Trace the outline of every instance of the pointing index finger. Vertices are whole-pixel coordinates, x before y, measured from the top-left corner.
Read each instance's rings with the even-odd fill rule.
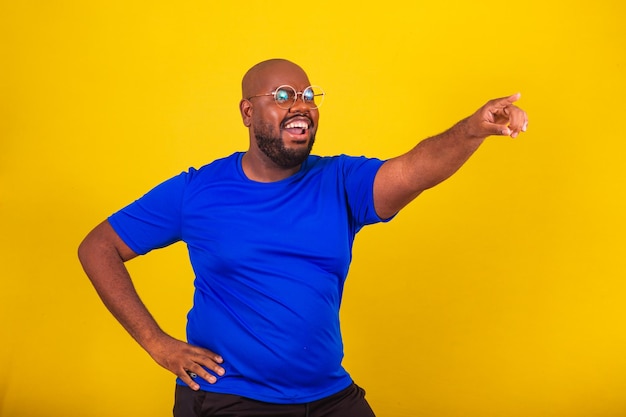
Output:
[[[492,105],[498,108],[504,108],[510,105],[516,101],[520,99],[521,95],[519,92],[507,97],[504,97],[492,100]]]

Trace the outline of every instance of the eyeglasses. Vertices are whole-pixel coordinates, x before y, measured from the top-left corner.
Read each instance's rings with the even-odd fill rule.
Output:
[[[325,94],[322,88],[318,86],[310,86],[306,88],[301,92],[297,92],[294,88],[288,85],[281,85],[272,92],[270,93],[254,95],[246,99],[249,100],[254,97],[269,96],[273,96],[276,103],[280,108],[287,110],[291,108],[296,102],[299,96],[301,96],[303,102],[311,109],[315,109],[320,107],[324,99]]]

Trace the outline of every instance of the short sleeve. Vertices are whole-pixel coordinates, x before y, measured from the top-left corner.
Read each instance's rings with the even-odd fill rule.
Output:
[[[381,219],[376,212],[374,203],[373,192],[373,186],[375,177],[379,169],[385,162],[377,158],[355,157],[351,157],[342,155],[343,162],[342,167],[345,189],[347,194],[348,202],[354,221],[359,229],[364,225],[382,222],[386,222],[392,219]]]
[[[181,232],[182,202],[188,173],[183,173],[158,185],[140,198],[112,215],[108,219],[112,227],[124,242],[135,252],[142,255],[154,249],[164,247],[181,240]]]

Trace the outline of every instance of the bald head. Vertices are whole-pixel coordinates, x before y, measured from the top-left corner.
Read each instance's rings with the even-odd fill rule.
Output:
[[[280,85],[293,83],[293,80],[304,80],[308,86],[308,78],[305,72],[301,67],[290,61],[283,59],[270,59],[259,63],[250,68],[244,76],[242,80],[242,98],[245,99],[254,95],[269,92]]]
[[[257,64],[247,71],[242,80],[242,98],[240,108],[243,124],[249,129],[250,147],[242,163],[247,175],[258,179],[273,180],[285,178],[285,174],[293,174],[309,155],[313,146],[319,118],[319,111],[307,103],[304,97],[300,100],[296,99],[289,107],[281,106],[272,96],[280,86],[289,86],[301,95],[310,85],[308,77],[303,69],[294,63],[284,59],[271,59]]]

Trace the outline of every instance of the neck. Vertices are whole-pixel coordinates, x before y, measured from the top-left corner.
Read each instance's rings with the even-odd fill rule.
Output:
[[[290,168],[284,168],[277,165],[273,162],[266,158],[261,158],[248,151],[244,155],[242,159],[242,168],[247,178],[253,181],[262,182],[276,182],[292,176],[300,170],[300,165]]]

